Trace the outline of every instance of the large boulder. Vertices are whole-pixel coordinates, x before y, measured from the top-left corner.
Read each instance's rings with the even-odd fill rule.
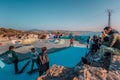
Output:
[[[57,65],[53,65],[46,73],[46,74],[43,78],[43,76],[38,78],[38,80],[42,80],[43,79],[44,80],[78,80],[78,78],[76,74],[74,73],[74,69],[73,68],[69,68],[62,66]],[[42,79],[41,79],[41,78],[42,78]]]

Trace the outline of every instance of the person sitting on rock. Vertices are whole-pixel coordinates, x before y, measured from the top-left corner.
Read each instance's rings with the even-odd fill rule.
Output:
[[[119,35],[118,31],[115,30],[110,27],[105,27],[104,29],[105,33],[109,35],[109,41],[106,43],[102,43],[105,45],[109,47],[111,47],[116,48],[120,50],[120,33]]]
[[[116,54],[116,50],[118,52],[120,52],[120,33],[119,35],[118,31],[115,30],[110,27],[105,27],[104,30],[107,35],[104,39],[104,42],[103,42],[101,47],[100,48],[101,57],[104,57],[104,54],[107,52],[112,52],[112,54]]]
[[[44,73],[42,72],[46,72],[49,68],[49,62],[47,52],[47,48],[45,47],[40,48],[42,49],[42,53],[39,54],[38,58],[38,62],[39,72],[39,76],[40,76]]]
[[[31,56],[30,56],[32,60],[31,72],[33,70],[34,64],[35,62],[37,66],[37,62],[38,52],[34,49],[36,48],[31,48]]]

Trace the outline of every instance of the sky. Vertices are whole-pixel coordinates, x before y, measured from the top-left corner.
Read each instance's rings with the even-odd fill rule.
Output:
[[[108,16],[107,9],[111,9],[112,10],[111,21],[111,26],[116,29],[119,30],[120,30],[120,8],[120,0],[0,0],[0,27],[9,28],[11,28],[23,30],[37,29],[44,30],[64,30],[83,31],[99,31],[103,30],[104,27],[108,25]]]

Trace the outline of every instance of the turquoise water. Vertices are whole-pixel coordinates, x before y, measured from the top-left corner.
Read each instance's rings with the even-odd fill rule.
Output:
[[[54,64],[65,66],[70,67],[74,67],[79,61],[80,63],[81,57],[84,57],[87,51],[87,49],[86,48],[74,47],[70,47],[70,48],[57,52],[53,53],[48,55],[50,63],[50,66]]]
[[[53,63],[54,64],[70,67],[74,67],[78,62],[80,62],[82,56],[85,56],[85,54],[87,50],[86,48],[75,47],[72,47],[68,48],[64,50],[53,53],[48,55],[50,63],[50,65],[51,67]],[[35,73],[31,75],[28,75],[27,72],[30,71],[31,67],[31,62],[27,67],[22,74],[14,75],[14,64],[9,64],[11,65],[5,64],[5,67],[4,68],[0,68],[0,78],[1,78],[0,80],[36,80],[36,79],[38,76],[38,72]],[[27,61],[25,60],[26,61],[19,62],[19,68],[20,70],[23,66],[24,65],[25,65]]]
[[[80,36],[95,36],[93,35],[101,36],[101,32],[92,32],[88,33],[80,34]]]
[[[87,40],[89,37],[89,36],[93,37],[92,36],[96,35],[101,37],[101,33],[99,32],[89,32],[91,33],[86,33],[78,35],[75,36],[75,40],[79,41],[79,43],[86,44]]]

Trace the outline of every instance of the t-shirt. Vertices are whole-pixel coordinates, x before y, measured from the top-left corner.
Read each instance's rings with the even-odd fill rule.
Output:
[[[47,63],[49,60],[48,59],[48,55],[46,54],[43,55],[41,52],[38,57],[38,63],[41,64]],[[41,56],[42,60],[40,58]]]
[[[35,52],[31,52],[31,59],[37,59],[38,53],[36,50]]]
[[[74,41],[73,37],[71,40],[70,38],[70,42],[73,43]]]

